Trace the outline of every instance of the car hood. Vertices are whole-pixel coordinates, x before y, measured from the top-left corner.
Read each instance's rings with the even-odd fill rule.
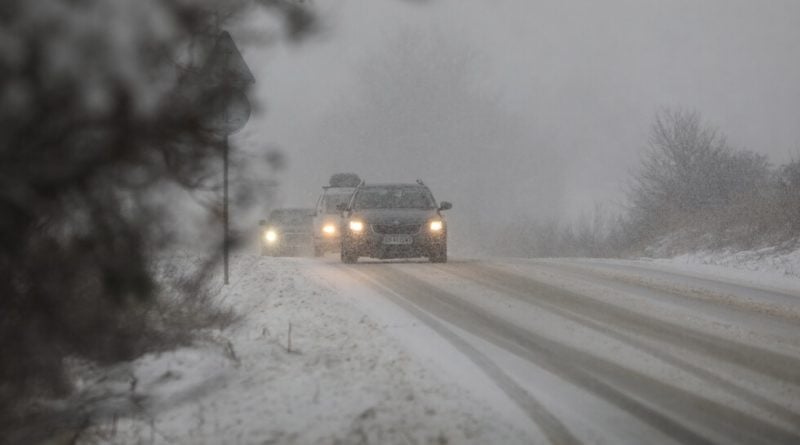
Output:
[[[437,215],[437,211],[434,209],[423,210],[419,209],[373,209],[369,210],[360,210],[355,212],[353,217],[361,219],[370,224],[421,224]]]

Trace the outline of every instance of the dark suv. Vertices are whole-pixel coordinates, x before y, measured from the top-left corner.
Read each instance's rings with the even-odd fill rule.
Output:
[[[416,184],[391,184],[361,185],[355,190],[348,204],[340,204],[339,208],[343,213],[341,229],[341,260],[346,263],[354,263],[362,256],[384,259],[399,258],[428,257],[431,262],[443,263],[447,261],[447,225],[442,211],[453,207],[449,202],[443,202],[438,207],[430,190],[419,180]]]

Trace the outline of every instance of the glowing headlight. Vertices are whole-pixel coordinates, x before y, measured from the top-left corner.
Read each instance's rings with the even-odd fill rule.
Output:
[[[265,241],[269,243],[274,243],[277,239],[277,234],[274,230],[270,229],[265,232],[264,237]]]
[[[332,224],[327,224],[323,226],[322,231],[325,234],[331,235],[335,233],[336,231],[336,229],[334,225]]]
[[[350,221],[349,226],[350,230],[354,232],[360,232],[363,230],[364,226],[363,222],[359,221]]]
[[[430,222],[430,230],[436,232],[441,231],[443,227],[443,225],[442,221],[435,220]]]

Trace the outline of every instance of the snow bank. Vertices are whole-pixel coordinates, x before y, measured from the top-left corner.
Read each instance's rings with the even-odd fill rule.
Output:
[[[791,276],[800,277],[800,249],[787,252],[771,247],[756,250],[742,251],[725,250],[721,251],[702,251],[678,256],[673,258],[673,262],[688,264],[703,264],[724,266],[752,271],[768,272]]]
[[[754,250],[738,251],[729,249],[712,251],[708,250],[702,250],[675,256],[671,258],[643,258],[639,260],[650,262],[685,272],[695,272],[731,280],[736,280],[767,287],[778,287],[791,290],[800,288],[800,248],[794,249],[787,249],[783,247],[769,247]]]

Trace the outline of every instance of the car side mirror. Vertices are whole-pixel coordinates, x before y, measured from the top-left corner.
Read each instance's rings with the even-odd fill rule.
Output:
[[[260,220],[259,220],[258,224],[259,226],[263,226],[266,225],[266,220],[262,219]]]
[[[336,205],[336,209],[341,212],[342,212],[346,211],[348,206],[347,203],[339,203]]]
[[[452,208],[452,204],[451,203],[446,201],[442,201],[440,204],[439,210],[448,210]]]

